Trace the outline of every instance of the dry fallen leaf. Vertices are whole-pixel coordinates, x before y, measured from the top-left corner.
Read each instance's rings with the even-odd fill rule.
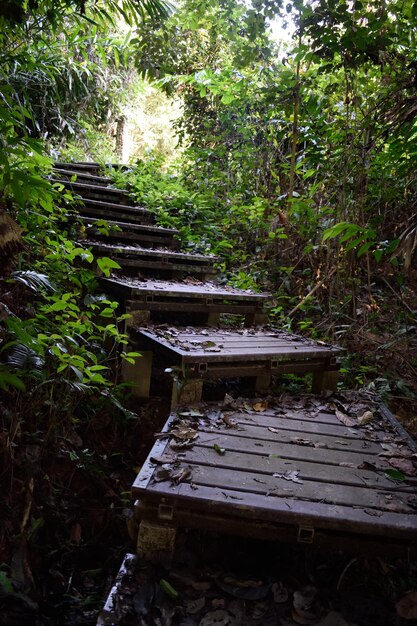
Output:
[[[304,446],[314,447],[314,442],[311,441],[311,440],[303,438],[291,438],[291,443],[299,445]]]
[[[185,440],[189,440],[194,439],[198,437],[198,432],[194,429],[181,424],[171,429],[170,434],[171,435],[178,439]]]
[[[276,582],[272,584],[271,590],[273,595],[273,599],[275,603],[285,603],[288,599],[289,596],[288,591],[284,585],[280,582]]]
[[[306,611],[310,609],[312,605],[317,594],[317,589],[313,586],[309,585],[300,590],[294,591],[293,602],[294,609],[298,610],[302,610]]]
[[[364,509],[364,513],[365,513],[371,516],[378,517],[382,516],[383,515],[382,511],[381,511],[374,509]]]
[[[234,615],[230,612],[223,609],[217,609],[217,610],[207,613],[202,619],[199,626],[238,626],[238,623]]]
[[[155,482],[161,482],[170,479],[171,474],[170,473],[170,469],[162,466],[155,471],[153,475],[153,478]]]
[[[154,463],[160,465],[168,464],[176,462],[177,458],[176,455],[162,454],[164,455],[157,455],[151,456],[150,461],[152,463]]]
[[[362,426],[369,424],[374,418],[374,414],[370,411],[368,410],[363,413],[363,415],[358,418],[358,423],[361,427]]]
[[[230,416],[224,415],[222,417],[223,422],[225,423],[227,427],[232,428],[237,428],[237,424],[235,420],[233,420]]]
[[[397,613],[401,618],[409,620],[413,619],[417,619],[417,591],[411,591],[402,597],[396,604],[396,609]]]
[[[186,612],[193,615],[198,613],[199,612],[204,608],[205,604],[205,598],[204,596],[202,597],[194,600],[190,600],[186,602]]]
[[[261,412],[265,411],[268,407],[268,402],[266,401],[261,401],[253,404],[253,410],[257,412]]]
[[[400,458],[393,457],[388,459],[388,463],[393,467],[397,469],[404,474],[408,476],[415,476],[417,473],[417,471],[412,461],[408,459]]]
[[[191,469],[189,468],[181,468],[177,470],[172,472],[171,473],[171,478],[177,485],[191,476]]]
[[[298,471],[288,471],[284,473],[275,473],[274,472],[273,477],[285,479],[285,480],[303,484],[303,481],[298,478],[298,476],[300,472]]]
[[[348,427],[353,427],[357,425],[355,421],[352,420],[349,416],[337,409],[336,408],[335,413],[336,417],[340,420],[339,421]]]

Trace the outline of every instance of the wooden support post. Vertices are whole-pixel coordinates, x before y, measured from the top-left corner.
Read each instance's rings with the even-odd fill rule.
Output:
[[[219,325],[220,321],[220,315],[221,314],[212,312],[213,313],[208,313],[207,318],[207,325],[210,327],[215,327]]]
[[[203,388],[203,379],[190,379],[185,381],[174,381],[173,386],[171,404],[171,408],[173,409],[180,404],[198,404],[201,400]]]
[[[268,318],[267,314],[266,314],[262,312],[258,313],[254,313],[248,314],[245,316],[244,325],[246,328],[254,326],[259,326],[264,325],[268,323]]]
[[[126,304],[126,311],[131,317],[125,320],[125,325],[124,332],[128,333],[129,329],[133,327],[138,327],[147,325],[150,319],[151,312],[140,308],[140,302],[128,301]]]
[[[137,552],[142,559],[157,562],[169,560],[172,558],[175,546],[176,529],[172,527],[154,523],[143,519],[140,523],[137,544]]]
[[[266,393],[270,391],[271,379],[271,373],[267,372],[268,373],[261,374],[256,377],[255,388],[256,392],[262,393]]]
[[[134,358],[136,363],[132,364],[125,361],[122,362],[122,379],[126,382],[133,383],[132,388],[132,392],[134,396],[144,398],[149,397],[152,368],[152,351],[145,351],[139,350],[142,356]]]
[[[339,374],[337,370],[335,371],[313,372],[312,392],[316,394],[323,394],[326,390],[331,391],[336,391]]]

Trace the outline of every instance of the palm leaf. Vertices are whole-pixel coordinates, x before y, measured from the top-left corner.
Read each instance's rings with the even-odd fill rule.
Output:
[[[12,272],[12,277],[18,282],[24,285],[33,291],[37,293],[42,290],[45,290],[51,292],[57,291],[50,281],[48,276],[34,271],[27,270],[25,271],[16,271]]]
[[[14,345],[7,358],[7,364],[11,367],[17,370],[24,370],[41,371],[44,364],[44,360],[35,351],[23,344],[19,343]]]

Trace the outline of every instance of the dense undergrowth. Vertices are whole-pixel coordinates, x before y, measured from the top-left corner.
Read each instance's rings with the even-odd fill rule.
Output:
[[[415,271],[404,269],[402,261],[395,256],[368,263],[363,259],[357,259],[342,250],[337,258],[328,259],[335,254],[317,232],[306,229],[306,234],[300,233],[297,221],[288,220],[284,225],[271,231],[271,218],[267,210],[267,201],[257,198],[249,200],[238,193],[223,198],[215,180],[208,186],[202,186],[195,168],[165,171],[160,158],[154,157],[115,175],[115,182],[122,188],[129,188],[137,201],[153,210],[159,225],[178,229],[184,249],[218,255],[219,278],[243,289],[266,290],[274,296],[269,313],[271,322],[316,339],[333,341],[346,348],[346,355],[342,360],[341,385],[347,388],[365,387],[376,391],[386,400],[394,400],[394,406],[403,405],[400,411],[412,432],[417,432],[416,411],[416,392],[417,343],[415,333]],[[348,276],[353,265],[356,276]]]
[[[130,523],[130,484],[166,416],[167,406],[157,400],[139,408],[118,378],[120,358],[130,359],[116,304],[98,290],[94,268],[110,272],[111,259],[97,261],[75,239],[71,196],[48,179],[52,162],[47,153],[111,160],[116,153],[106,131],[119,118],[130,95],[124,89],[136,72],[160,80],[159,87],[183,102],[183,115],[175,127],[183,148],[180,162],[166,169],[163,156],[153,154],[116,176],[116,185],[129,187],[138,202],[152,209],[160,225],[178,228],[184,249],[217,254],[221,280],[246,288],[272,292],[271,321],[294,331],[344,346],[341,386],[377,389],[412,432],[417,435],[416,234],[416,42],[409,25],[415,17],[415,2],[357,4],[354,10],[347,3],[276,3],[187,2],[168,19],[158,2],[135,2],[9,1],[0,7],[0,466],[3,489],[0,505],[0,624],[92,624],[108,580],[130,542],[126,522]],[[296,38],[285,50],[270,40],[265,26],[279,9],[294,15]],[[129,33],[116,30],[120,14],[131,24]],[[287,389],[298,389],[303,382],[291,376],[283,382]]]

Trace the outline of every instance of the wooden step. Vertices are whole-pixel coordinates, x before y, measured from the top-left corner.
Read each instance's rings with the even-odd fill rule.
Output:
[[[154,214],[147,209],[142,207],[119,204],[84,198],[77,208],[81,216],[94,217],[98,219],[115,220],[124,223],[147,224],[154,222]]]
[[[115,245],[89,240],[82,244],[91,248],[95,255],[110,257],[119,263],[122,269],[130,274],[149,276],[159,278],[161,274],[169,278],[175,278],[184,275],[199,275],[205,278],[213,276],[216,272],[213,265],[217,258],[204,255],[190,254],[163,249],[146,249],[139,246]]]
[[[128,204],[132,202],[128,190],[121,190],[110,187],[105,187],[97,185],[93,185],[51,178],[51,182],[61,184],[82,198],[89,198],[113,203],[114,204]]]
[[[179,233],[177,230],[154,226],[123,222],[112,220],[105,220],[111,229],[103,234],[95,225],[99,220],[104,218],[94,218],[82,216],[79,218],[86,226],[87,236],[93,238],[107,241],[136,244],[147,247],[152,246],[163,246],[172,249],[178,248],[179,242],[173,237]],[[113,230],[112,227],[118,227]]]
[[[109,235],[102,235],[106,238],[119,239],[135,239],[135,235],[146,231],[158,233],[161,236],[169,237],[170,238],[176,236],[179,232],[173,228],[166,228],[149,224],[137,224],[129,222],[124,222],[117,220],[109,220],[105,218],[87,217],[81,215],[80,218],[85,224],[90,226],[92,230],[96,230],[95,224],[100,220],[105,219],[110,229]],[[134,245],[133,241],[131,245]]]
[[[267,402],[256,399],[243,399],[179,409],[170,416],[133,485],[133,494],[138,498],[137,515],[140,521],[175,527],[210,529],[262,538],[291,540],[303,543],[321,543],[323,536],[333,540],[372,542],[378,539],[383,554],[384,546],[391,541],[405,548],[415,544],[417,525],[417,484],[412,462],[409,472],[399,480],[392,480],[393,458],[415,458],[417,447],[387,408],[369,394],[344,393],[326,399],[311,395],[270,397]],[[372,416],[371,422],[361,426],[361,418],[367,410]],[[139,552],[146,552],[147,546],[142,544],[139,532]],[[351,421],[351,427],[346,427],[340,415]],[[165,458],[162,472],[159,460]]]
[[[104,278],[100,279],[103,288],[116,297],[125,301],[127,310],[134,315],[139,311],[146,311],[154,314],[148,318],[152,320],[155,313],[176,313],[206,315],[207,319],[204,323],[217,324],[219,314],[243,315],[247,325],[251,324],[264,323],[266,319],[263,312],[263,304],[269,300],[270,296],[219,285],[211,282],[202,282],[195,279],[191,281],[178,282],[150,279],[146,281],[132,278],[123,278],[115,277],[110,279]]]
[[[96,162],[65,162],[57,161],[53,166],[59,169],[67,169],[75,171],[84,172],[90,172],[95,174],[104,170],[120,170],[127,169],[129,166],[122,164],[111,163],[103,164]]]
[[[101,164],[93,162],[62,162],[58,161],[54,163],[54,168],[69,170],[80,172],[84,172],[85,173],[90,172],[95,174],[101,171],[103,167]]]
[[[53,174],[60,178],[60,179],[64,177],[66,180],[71,178],[76,177],[75,182],[85,183],[90,184],[103,186],[107,186],[112,183],[112,179],[108,177],[95,175],[87,172],[77,171],[72,170],[68,169],[62,169],[54,167]]]
[[[265,328],[260,330],[256,329],[229,330],[209,328],[173,328],[167,325],[146,328],[140,327],[131,331],[132,340],[139,351],[145,351],[148,355],[148,362],[139,360],[136,366],[138,370],[134,376],[143,379],[144,385],[137,390],[133,389],[133,393],[139,395],[150,388],[151,377],[170,370],[174,378],[172,388],[171,404],[201,400],[204,380],[229,379],[251,379],[257,392],[267,392],[270,388],[272,375],[293,374],[302,375],[313,373],[313,393],[336,389],[339,366],[337,358],[341,352],[339,348],[315,342],[282,330]],[[144,369],[139,376],[139,368]],[[153,371],[149,366],[152,361]],[[146,375],[149,379],[145,385]]]

